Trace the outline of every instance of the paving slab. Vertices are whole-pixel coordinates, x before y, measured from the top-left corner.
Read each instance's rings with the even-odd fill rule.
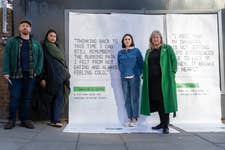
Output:
[[[217,144],[218,146],[224,148],[225,150],[225,144]]]
[[[120,135],[118,134],[80,134],[79,139],[79,144],[85,145],[86,144],[94,144],[92,145],[97,144],[102,145],[107,144],[105,145],[110,144],[116,144],[114,145],[121,144],[122,146],[123,142],[120,138]]]
[[[79,144],[76,150],[127,150],[124,145],[123,145],[118,144],[120,145],[115,144],[117,145],[113,144],[102,144],[104,145],[100,144],[95,144],[97,145],[91,144],[81,144],[80,146]]]
[[[145,134],[123,134],[121,135],[126,142],[151,142],[155,143],[153,142],[158,142],[158,143],[167,141],[169,142],[173,142],[178,139],[178,140],[181,139],[186,138],[188,136],[192,136],[189,134],[184,133],[176,134],[149,134],[143,133]]]
[[[219,150],[224,148],[218,147],[218,146],[207,141],[197,136],[193,135],[179,134],[181,135],[175,134],[161,135],[161,136],[157,134],[133,134],[131,135],[122,135],[125,142],[126,143],[129,150],[138,150],[136,149],[147,150],[152,149],[157,150],[155,149],[163,150],[161,149],[174,150],[174,149],[178,150],[182,149],[183,150],[198,150],[202,149],[207,150]]]
[[[17,126],[11,130],[3,130],[3,123],[0,122],[0,150],[151,150],[160,150],[164,149],[171,150],[225,150],[225,134],[222,132],[213,133],[187,132],[180,130],[180,133],[171,133],[167,135],[155,133],[150,133],[114,134],[101,134],[79,133],[69,133],[63,132],[63,128],[56,128],[49,126],[42,122],[35,123],[36,128],[32,130]]]
[[[29,142],[29,140],[24,138],[17,138],[5,137],[4,135],[0,134],[0,150],[15,150],[19,149],[18,150],[24,145]]]
[[[128,143],[128,150],[164,150],[162,149],[171,150],[224,150],[224,148],[219,147],[211,145],[205,144],[207,145],[201,144],[194,144],[190,143],[186,144],[167,143]]]
[[[29,140],[31,139],[41,131],[38,131],[36,132],[30,129],[28,129],[20,127],[16,127],[10,130],[6,130],[2,128],[0,128],[0,133],[2,138],[4,136],[5,138],[16,139],[24,139]]]
[[[40,141],[58,142],[64,141],[67,142],[75,142],[77,139],[79,134],[77,133],[65,133],[63,132],[63,128],[56,128],[48,126],[45,126],[47,127],[42,130],[44,131],[42,131],[36,136],[35,136],[33,140]]]
[[[225,133],[198,133],[196,134],[203,138],[213,143],[218,144],[225,144]]]
[[[35,141],[27,144],[22,148],[20,149],[23,150],[75,150],[75,142],[64,142],[66,141],[58,142],[53,142],[45,141],[47,142],[39,141]]]

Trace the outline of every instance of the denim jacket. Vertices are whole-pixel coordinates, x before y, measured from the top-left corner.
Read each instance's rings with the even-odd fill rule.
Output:
[[[121,74],[121,78],[123,78],[127,76],[137,75],[141,75],[142,74],[143,66],[143,58],[141,53],[139,49],[137,48],[130,48],[132,49],[125,50],[123,49],[118,52],[118,64],[119,70]]]

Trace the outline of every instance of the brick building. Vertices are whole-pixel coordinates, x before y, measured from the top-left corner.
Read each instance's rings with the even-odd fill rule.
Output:
[[[4,8],[0,8],[0,38],[1,36],[0,43],[0,72],[2,72],[2,60],[4,48],[4,40],[2,40],[6,37],[8,38],[12,36],[13,31],[12,24],[13,23],[12,18],[13,18],[12,16],[13,12],[11,8],[7,8],[7,13],[3,13],[3,9]],[[8,85],[6,81],[4,79],[2,75],[0,75],[0,119],[4,119],[7,118],[8,114],[8,110],[9,96]],[[4,33],[3,28],[4,30],[4,24],[7,22],[6,27],[7,25],[6,30],[8,32]],[[6,14],[7,15],[3,17],[4,14]],[[7,21],[3,23],[3,20],[5,21]],[[1,7],[1,4],[0,6]]]

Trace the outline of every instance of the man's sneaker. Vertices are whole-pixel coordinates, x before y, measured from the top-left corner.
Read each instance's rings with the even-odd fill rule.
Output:
[[[11,120],[10,120],[5,124],[4,129],[11,129],[15,127],[15,122],[14,122]]]
[[[35,128],[32,122],[33,121],[27,120],[21,122],[21,126],[29,129],[34,129]]]

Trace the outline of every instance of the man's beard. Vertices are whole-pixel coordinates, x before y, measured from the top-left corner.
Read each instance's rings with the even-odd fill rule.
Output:
[[[28,35],[29,34],[28,30],[22,30],[21,34],[22,33],[24,35]]]

